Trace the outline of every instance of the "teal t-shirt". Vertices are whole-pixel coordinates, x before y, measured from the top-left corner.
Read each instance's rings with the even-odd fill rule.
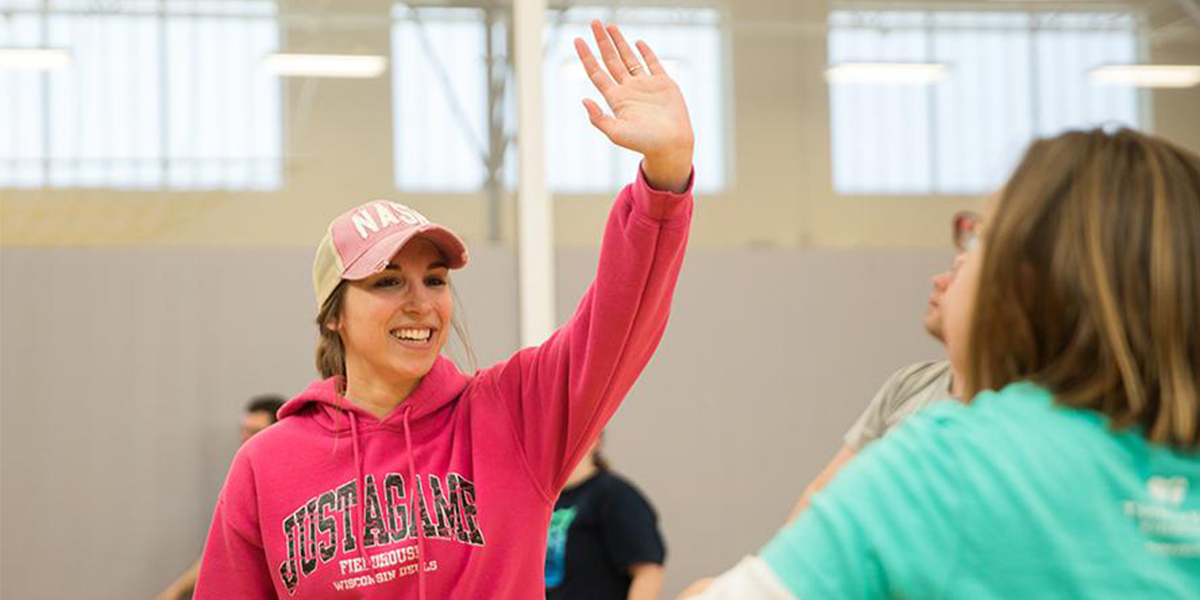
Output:
[[[830,598],[968,598],[973,599],[1085,598],[1094,599],[1200,598],[1200,455],[1149,443],[1134,431],[1113,432],[1099,413],[1057,406],[1048,391],[1027,382],[978,396],[972,406],[944,402],[920,412],[853,460],[794,523],[783,529],[759,555],[796,598],[811,600]]]

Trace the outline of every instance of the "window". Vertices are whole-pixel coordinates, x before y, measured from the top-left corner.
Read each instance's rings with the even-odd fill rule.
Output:
[[[829,83],[834,189],[842,194],[977,194],[1001,185],[1030,140],[1035,137],[1053,135],[1066,129],[1118,124],[1136,127],[1141,125],[1139,94],[1135,89],[1090,84],[1086,72],[1100,64],[1137,62],[1137,18],[1126,12],[1045,13],[996,11],[839,11],[831,12],[828,42],[829,63],[862,62],[935,62],[949,65],[949,76],[933,85],[904,85]]]
[[[507,56],[507,11],[466,8],[417,8],[399,3],[393,10],[393,90],[395,134],[395,168],[397,188],[416,191],[469,192],[483,188],[494,170],[499,184],[512,188],[516,181],[516,95]],[[570,40],[576,37],[590,38],[587,24],[594,18],[621,23],[627,38],[648,40],[684,92],[698,137],[695,163],[703,175],[698,182],[700,191],[714,192],[725,187],[726,167],[724,55],[719,13],[714,9],[579,8],[548,11],[545,34],[546,56],[543,67],[546,169],[550,190],[569,193],[608,193],[629,182],[640,157],[613,145],[590,125],[580,101],[585,95],[603,103],[579,65]],[[488,57],[494,66],[489,86]]]
[[[278,48],[275,3],[261,0],[198,1],[125,1],[115,11],[85,0],[20,1],[0,18],[0,46],[69,48],[73,60],[68,68],[45,72],[0,70],[0,146],[0,187],[106,188],[192,190],[278,188],[281,182],[281,125],[279,80],[258,70],[259,59]]]
[[[399,188],[418,191],[464,192],[480,189],[487,175],[488,147],[486,53],[486,34],[483,10],[466,8],[430,8],[415,10],[400,4],[394,8],[392,42],[395,166],[395,177]]]
[[[614,190],[630,181],[641,157],[632,152],[616,147],[590,125],[580,99],[589,96],[608,110],[602,98],[587,78],[570,41],[576,37],[593,40],[588,25],[592,19],[618,23],[629,42],[641,39],[651,44],[667,71],[683,90],[697,136],[695,163],[700,174],[697,183],[700,192],[718,191],[726,186],[724,158],[728,142],[724,129],[724,58],[719,13],[712,9],[578,9],[547,15],[548,28],[558,27],[558,32],[548,31],[545,36],[548,43],[544,72],[547,174],[551,189],[564,192],[597,192]]]

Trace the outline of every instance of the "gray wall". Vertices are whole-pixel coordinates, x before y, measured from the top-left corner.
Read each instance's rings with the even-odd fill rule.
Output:
[[[201,546],[215,497],[236,444],[238,420],[246,397],[264,391],[297,392],[312,376],[312,303],[308,278],[309,250],[87,249],[8,249],[0,253],[0,452],[3,474],[0,596],[22,600],[147,598],[193,560]],[[939,352],[919,328],[931,274],[949,262],[949,253],[929,250],[855,251],[742,250],[693,248],[689,253],[665,341],[609,430],[607,451],[617,468],[643,487],[660,511],[669,547],[667,598],[697,577],[723,569],[764,542],[784,518],[803,486],[838,448],[840,435],[891,369]],[[456,279],[475,350],[484,366],[516,349],[515,260],[503,248],[475,248],[472,265]],[[593,273],[596,251],[582,249],[559,252],[560,316],[568,314]]]

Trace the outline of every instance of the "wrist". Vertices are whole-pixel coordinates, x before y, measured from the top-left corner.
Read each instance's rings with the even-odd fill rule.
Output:
[[[644,155],[641,167],[647,182],[653,189],[678,193],[686,191],[692,171],[692,152],[690,146],[685,150],[678,150],[670,153],[652,154]]]

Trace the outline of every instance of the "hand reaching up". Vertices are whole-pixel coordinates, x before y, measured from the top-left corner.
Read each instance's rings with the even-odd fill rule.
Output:
[[[657,189],[680,192],[686,189],[691,172],[694,138],[685,101],[676,83],[667,75],[657,57],[647,44],[639,41],[636,46],[643,59],[638,58],[615,25],[604,27],[596,20],[590,25],[605,66],[600,64],[582,39],[575,39],[575,47],[589,78],[604,98],[613,114],[606,114],[593,100],[583,100],[592,124],[617,145],[641,153],[644,157],[642,168],[651,186]]]

